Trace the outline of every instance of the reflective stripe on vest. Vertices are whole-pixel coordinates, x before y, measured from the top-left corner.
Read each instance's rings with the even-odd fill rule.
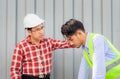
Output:
[[[83,49],[83,53],[87,61],[91,68],[92,68],[93,65],[91,60],[89,58],[86,51],[84,50]]]
[[[106,67],[106,71],[108,71],[112,68],[120,64],[120,59],[119,59],[115,62],[114,62]]]

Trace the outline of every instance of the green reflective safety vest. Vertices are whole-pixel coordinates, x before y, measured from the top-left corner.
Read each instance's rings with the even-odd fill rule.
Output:
[[[111,43],[108,39],[104,37],[110,47],[113,52],[117,54],[116,58],[110,61],[106,62],[106,79],[118,79],[119,76],[120,78],[120,53]],[[90,39],[88,41],[88,46],[90,55],[89,57],[87,53],[84,49],[83,52],[83,53],[90,67],[92,68],[93,64],[92,62],[92,58],[94,51],[93,44],[93,40],[94,36],[98,35],[100,34],[96,34],[92,33],[90,35]]]

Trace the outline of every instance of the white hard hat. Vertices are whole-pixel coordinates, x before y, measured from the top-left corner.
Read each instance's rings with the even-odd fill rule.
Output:
[[[27,14],[24,18],[23,25],[24,23],[24,28],[31,28],[43,23],[44,23],[44,20],[40,18],[40,17],[35,14],[29,13],[31,14]]]

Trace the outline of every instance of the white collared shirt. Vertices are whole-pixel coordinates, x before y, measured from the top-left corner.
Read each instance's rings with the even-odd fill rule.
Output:
[[[105,62],[113,60],[117,55],[114,53],[113,52],[110,48],[107,42],[102,35],[98,35],[94,37],[93,40],[93,46],[94,50],[92,62],[93,62],[92,74],[92,79],[101,79],[105,79],[106,71],[106,69]],[[79,79],[91,79],[91,78],[88,78],[89,70],[90,72],[90,67],[83,54],[82,57],[82,58],[79,71],[78,78]],[[88,33],[87,36],[87,38],[85,46],[82,46],[82,49],[87,51],[88,55],[89,55],[88,41],[90,36],[90,33]]]

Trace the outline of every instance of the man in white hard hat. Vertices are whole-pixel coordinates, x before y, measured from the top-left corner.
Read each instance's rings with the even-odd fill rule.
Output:
[[[50,79],[50,74],[52,67],[52,52],[56,49],[60,48],[60,49],[64,48],[68,48],[72,47],[72,44],[68,43],[65,39],[64,41],[57,40],[50,38],[44,38],[44,25],[43,27],[44,20],[40,18],[40,17],[35,14],[27,14],[24,18],[24,23],[23,21],[24,27],[27,31],[28,32],[28,36],[23,40],[19,42],[16,46],[14,50],[14,52],[12,60],[10,72],[11,72],[11,79]]]

